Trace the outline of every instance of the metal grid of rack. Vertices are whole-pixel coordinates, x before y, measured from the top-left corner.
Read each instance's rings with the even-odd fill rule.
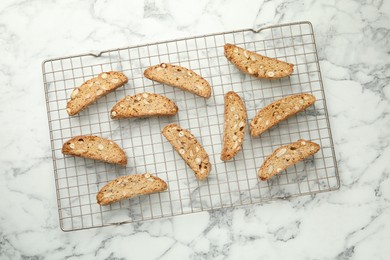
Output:
[[[256,31],[251,29],[214,34],[104,51],[98,54],[86,54],[46,60],[43,64],[43,73],[60,223],[62,230],[67,231],[154,219],[240,205],[250,204],[339,189],[339,179],[312,25],[308,21],[267,27]],[[316,96],[317,100],[314,105],[301,113],[282,122],[256,138],[252,138],[247,129],[242,149],[232,161],[224,162],[220,160],[224,115],[224,94],[232,90],[236,91],[243,99],[247,109],[249,123],[259,109],[276,99],[292,94],[307,92]],[[247,49],[294,64],[294,74],[290,77],[277,80],[260,80],[241,73],[224,58],[224,43],[232,43]],[[167,182],[169,189],[165,192],[134,198],[103,207],[98,205],[95,197],[100,188],[109,181],[126,174],[151,172]],[[207,181],[198,182],[190,169],[161,134],[162,127],[170,123],[178,123],[192,132],[202,144],[209,154],[213,169]],[[162,94],[174,101],[179,108],[179,113],[173,117],[115,120],[110,119],[109,110],[122,97],[145,91]],[[97,135],[114,140],[124,149],[129,159],[127,167],[115,166],[87,159],[64,156],[61,152],[62,144],[74,135]],[[130,80],[125,86],[102,98],[74,117],[69,117],[66,111],[66,104],[74,87],[104,71],[123,71]],[[144,69],[162,62],[172,63],[191,68],[211,83],[213,92],[210,99],[204,99],[182,90],[150,81],[143,76]],[[308,139],[321,144],[321,150],[311,158],[297,164],[266,182],[257,179],[257,170],[268,155],[279,146],[295,141],[301,138]]]

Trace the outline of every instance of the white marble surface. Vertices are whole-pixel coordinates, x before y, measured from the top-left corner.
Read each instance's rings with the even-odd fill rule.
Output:
[[[0,6],[0,75],[2,82],[0,101],[1,129],[0,160],[0,259],[240,259],[388,259],[390,252],[390,173],[389,169],[390,143],[390,1],[290,1],[286,0],[268,1],[155,1],[52,1],[34,0],[30,1],[1,1]],[[141,223],[64,233],[59,228],[55,188],[40,62],[47,58],[108,49],[182,37],[296,21],[310,20],[314,27],[341,179],[341,187],[339,191],[240,208],[219,210]]]

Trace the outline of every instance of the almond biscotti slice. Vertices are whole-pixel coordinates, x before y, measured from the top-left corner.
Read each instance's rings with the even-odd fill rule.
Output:
[[[106,95],[127,83],[128,79],[123,73],[114,71],[104,72],[100,74],[96,77],[89,80],[84,83],[79,87],[76,87],[73,91],[71,95],[71,99],[68,101],[66,110],[68,114],[72,116],[75,115],[100,98]]]
[[[211,87],[209,83],[202,77],[190,69],[179,66],[166,63],[161,63],[161,64],[150,67],[144,71],[144,76],[149,79],[165,84],[175,87],[177,87],[183,90],[188,91],[197,95],[205,98],[209,98],[211,94]]]
[[[261,180],[265,181],[284,170],[288,167],[293,165],[300,161],[301,161],[319,151],[320,147],[319,145],[313,142],[301,139],[297,141],[287,145],[282,146],[273,151],[273,152],[264,162],[260,168],[258,172],[258,176]]]
[[[187,130],[182,128],[176,124],[170,124],[165,126],[162,133],[187,164],[195,173],[195,177],[199,180],[205,180],[208,176],[211,169],[211,165],[209,161],[209,157],[206,151],[194,136]]]
[[[163,116],[172,116],[177,114],[178,108],[175,103],[166,97],[158,94],[144,92],[131,96],[127,96],[116,103],[111,110],[111,118],[116,119],[125,118],[140,117]]]
[[[237,67],[242,72],[255,77],[265,79],[277,79],[289,76],[293,73],[293,69],[294,65],[289,63],[272,58],[267,57],[231,44],[224,44],[224,53],[227,59]]]
[[[96,136],[88,135],[80,135],[72,138],[64,143],[62,149],[63,154],[86,158],[103,161],[108,163],[117,164],[124,166],[126,166],[127,162],[127,158],[125,152],[115,143],[111,140]]]
[[[281,121],[286,119],[300,112],[313,104],[316,100],[315,96],[308,94],[301,94],[291,95],[277,100],[271,103],[259,111],[251,122],[250,127],[251,135],[254,137],[261,135],[264,132]]]
[[[98,204],[102,205],[106,205],[117,202],[121,200],[143,195],[160,192],[165,190],[168,188],[167,183],[163,180],[159,178],[148,173],[143,174],[134,174],[123,176],[111,181],[101,188],[96,197]]]
[[[225,118],[224,125],[224,132],[221,156],[221,160],[225,161],[230,160],[241,150],[242,144],[244,139],[246,124],[247,116],[245,107],[244,103],[241,98],[236,92],[230,91],[225,95],[224,100],[225,104],[224,109],[224,114]]]

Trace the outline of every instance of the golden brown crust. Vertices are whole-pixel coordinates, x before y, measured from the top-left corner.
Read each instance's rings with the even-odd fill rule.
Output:
[[[225,44],[224,48],[224,52],[227,59],[237,67],[242,72],[255,77],[265,79],[278,79],[284,77],[289,76],[293,73],[293,69],[294,65],[289,63],[272,58],[267,57],[231,44]]]
[[[144,71],[144,76],[149,79],[165,84],[175,87],[177,87],[183,90],[188,91],[202,97],[207,98],[211,97],[211,87],[209,83],[202,77],[190,69],[179,66],[166,63],[163,63],[156,65],[149,68]]]
[[[315,96],[308,94],[296,94],[279,99],[273,102],[266,106],[258,112],[250,124],[250,129],[252,137],[258,136],[273,126],[286,119],[302,111],[313,104],[316,100]]]
[[[114,142],[110,140],[101,137],[95,136],[91,136],[81,135],[72,138],[64,143],[62,149],[63,154],[86,158],[103,161],[109,163],[118,164],[126,167],[127,162],[127,158],[125,152]]]
[[[131,96],[127,96],[117,102],[111,110],[111,118],[116,119],[125,118],[140,117],[163,116],[172,116],[177,114],[178,108],[175,103],[166,97],[158,94],[145,92]]]
[[[264,181],[269,179],[275,175],[286,169],[286,168],[295,164],[314,154],[319,151],[320,147],[319,145],[313,142],[303,139],[302,139],[290,144],[282,146],[273,151],[273,152],[264,162],[260,168],[258,172],[258,177]]]
[[[137,196],[149,194],[163,191],[168,188],[166,182],[159,178],[148,173],[143,174],[134,174],[123,176],[111,181],[101,188],[96,197],[98,204],[102,205],[106,205],[117,202],[124,199],[132,198]]]
[[[225,118],[224,125],[224,132],[221,156],[221,160],[225,161],[230,160],[241,150],[242,144],[244,140],[246,124],[247,116],[245,107],[244,103],[241,98],[237,93],[231,91],[226,94],[224,99],[225,101],[224,114]]]
[[[194,136],[187,130],[182,128],[176,124],[170,124],[165,126],[162,133],[187,164],[194,172],[197,179],[200,180],[205,180],[208,176],[211,169],[211,165],[209,161],[209,157],[206,151]]]
[[[72,116],[75,115],[88,106],[96,101],[100,98],[108,94],[127,83],[128,81],[127,77],[123,73],[114,71],[100,73],[97,77],[88,80],[79,87],[73,89],[70,100],[68,101],[66,111],[67,109],[68,114]]]

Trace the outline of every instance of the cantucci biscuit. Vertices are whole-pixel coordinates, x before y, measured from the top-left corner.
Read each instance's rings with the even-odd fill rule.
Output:
[[[264,162],[260,168],[258,172],[258,176],[261,180],[265,181],[284,170],[288,167],[293,165],[300,161],[301,161],[319,151],[320,147],[319,145],[313,142],[302,139],[290,144],[282,146],[273,151],[273,152]]]
[[[140,117],[163,116],[169,116],[176,115],[178,111],[178,108],[175,103],[166,97],[158,94],[144,92],[131,96],[127,96],[116,103],[111,110],[111,118],[116,119],[125,118]]]
[[[194,172],[197,179],[200,180],[205,180],[208,176],[211,169],[211,165],[209,161],[209,157],[206,151],[194,136],[187,130],[182,128],[176,124],[168,124],[162,131],[162,133],[187,164]]]
[[[72,116],[75,115],[100,98],[108,94],[118,88],[122,86],[128,82],[128,78],[121,72],[112,71],[110,72],[104,72],[100,74],[96,77],[89,80],[84,83],[79,87],[73,89],[70,100],[68,101],[66,110],[68,114]]]
[[[236,92],[230,91],[225,95],[224,102],[225,102],[224,109],[224,131],[222,149],[221,156],[221,160],[225,161],[230,160],[240,151],[244,138],[247,118],[245,106],[241,98]]]
[[[166,63],[161,63],[161,64],[153,66],[149,68],[144,71],[144,76],[149,79],[165,84],[175,87],[177,87],[183,90],[188,91],[197,95],[205,98],[209,98],[211,94],[211,87],[209,83],[203,78],[199,75],[190,69],[179,66]]]
[[[117,164],[124,166],[126,166],[127,162],[127,158],[125,152],[114,142],[110,140],[101,137],[88,135],[89,136],[83,135],[74,137],[64,143],[62,149],[63,154],[86,158],[103,161],[108,163]]]
[[[101,188],[96,197],[98,204],[102,205],[106,205],[117,202],[121,200],[149,194],[163,191],[168,188],[167,183],[163,180],[159,178],[148,173],[143,174],[134,174],[123,176],[111,181]]]
[[[258,78],[269,79],[278,79],[284,77],[289,76],[293,73],[293,69],[294,65],[289,63],[272,58],[267,57],[231,44],[225,44],[224,49],[224,53],[227,59],[237,67],[241,71],[247,74]]]
[[[308,94],[295,94],[297,95],[292,95],[282,98],[271,103],[259,111],[251,122],[250,127],[251,134],[253,137],[261,135],[264,132],[281,121],[286,119],[300,112],[313,104],[316,100],[315,96]]]

